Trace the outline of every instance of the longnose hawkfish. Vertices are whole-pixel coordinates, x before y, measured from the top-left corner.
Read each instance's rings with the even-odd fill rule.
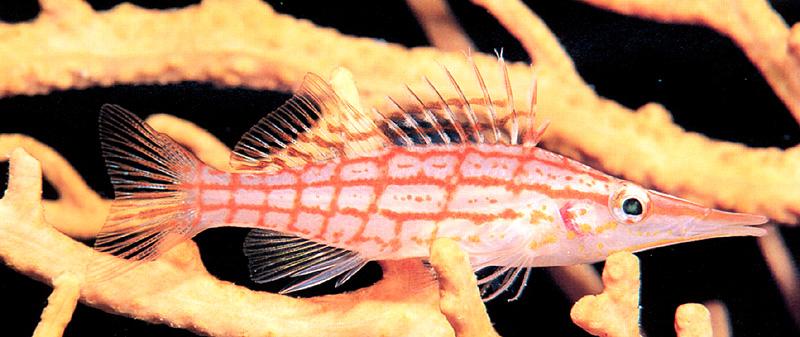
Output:
[[[232,152],[230,163],[237,173],[222,172],[206,165],[165,135],[157,132],[133,114],[117,106],[105,104],[100,115],[101,145],[116,196],[109,216],[96,241],[95,248],[136,263],[153,260],[177,244],[209,228],[223,226],[252,227],[243,244],[253,281],[261,283],[288,277],[295,281],[281,292],[298,291],[335,278],[339,286],[370,261],[428,257],[431,244],[436,238],[452,238],[467,253],[475,270],[492,266],[495,271],[478,281],[484,287],[494,284],[484,298],[491,299],[510,287],[521,274],[523,287],[532,267],[567,265],[600,261],[617,250],[638,251],[661,246],[716,237],[762,235],[765,230],[749,226],[765,223],[764,216],[719,211],[649,189],[608,175],[580,163],[536,146],[547,124],[534,125],[536,83],[534,78],[529,110],[516,110],[506,67],[501,58],[501,76],[505,81],[505,101],[492,100],[477,66],[472,65],[483,99],[467,99],[456,80],[444,69],[456,94],[449,98],[425,78],[434,99],[426,102],[410,89],[416,104],[383,112],[373,109],[366,113],[339,97],[327,81],[308,73],[296,94],[279,108],[265,116],[243,136]],[[502,119],[495,114],[504,108]]]

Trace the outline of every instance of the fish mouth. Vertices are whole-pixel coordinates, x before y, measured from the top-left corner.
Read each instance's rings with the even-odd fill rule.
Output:
[[[656,213],[660,213],[668,217],[677,217],[688,219],[683,225],[677,241],[694,241],[708,238],[738,236],[761,236],[766,234],[766,230],[754,226],[763,224],[769,221],[767,217],[760,215],[722,211],[706,207],[690,201],[655,191],[649,191],[649,195],[652,201]]]
[[[660,238],[631,247],[631,251],[639,251],[677,244],[716,238],[743,236],[762,236],[767,233],[765,229],[758,227],[753,227],[767,222],[769,218],[759,215],[728,212],[704,207],[678,198],[670,197],[670,202],[681,202],[682,216],[691,219],[673,229],[662,232]]]
[[[752,214],[727,212],[709,208],[705,208],[703,216],[692,220],[686,224],[686,236],[691,237],[711,238],[712,237],[749,236],[762,236],[767,233],[765,229],[753,226],[761,225],[767,222],[768,218],[764,216]]]

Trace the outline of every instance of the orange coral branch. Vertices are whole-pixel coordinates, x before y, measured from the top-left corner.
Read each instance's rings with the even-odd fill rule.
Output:
[[[608,257],[602,276],[605,288],[601,294],[585,296],[578,301],[573,307],[570,314],[573,322],[591,334],[598,336],[621,337],[634,337],[641,336],[639,329],[639,292],[640,288],[639,269],[639,259],[629,252],[618,252]],[[710,313],[703,305],[691,303],[682,305],[677,309],[675,319],[675,329],[679,337],[691,337],[712,336],[712,329]]]
[[[473,0],[474,3],[485,8],[500,21],[503,25],[522,45],[529,55],[534,65],[543,73],[540,83],[544,82],[550,72],[553,72],[552,76],[560,81],[566,81],[570,86],[575,85],[571,91],[587,94],[592,93],[577,72],[573,63],[566,52],[561,46],[556,37],[539,17],[534,14],[523,2],[514,0]],[[542,97],[548,97],[541,94]]]
[[[582,0],[593,5],[623,14],[642,17],[658,21],[676,23],[698,24],[710,27],[727,36],[737,44],[762,73],[767,81],[794,116],[800,123],[800,51],[792,45],[789,27],[777,12],[772,9],[767,0],[702,0],[677,3],[667,0]],[[797,32],[800,26],[796,25],[792,30]]]
[[[230,169],[229,163],[230,149],[207,131],[190,122],[170,115],[162,114],[150,115],[146,120],[147,123],[160,132],[170,135],[173,139],[187,148],[204,163],[217,169],[226,171]]]
[[[602,282],[597,272],[591,265],[585,264],[550,268],[549,273],[571,301],[577,301],[582,297],[589,294],[596,294],[601,292],[603,288]]]
[[[599,336],[626,337],[639,336],[639,260],[633,255],[626,252],[612,254],[607,260],[602,276],[605,289],[602,294],[585,296],[574,305],[570,314],[573,322],[591,334]]]
[[[59,194],[60,198],[54,201],[44,201],[45,217],[48,222],[60,224],[58,229],[73,238],[86,239],[93,239],[105,220],[105,216],[110,206],[108,202],[103,200],[93,191],[89,188],[81,177],[65,159],[51,148],[27,136],[14,134],[0,134],[0,158],[7,158],[15,148],[22,148],[35,157],[44,167],[43,173],[46,179],[52,184]]]
[[[472,290],[477,289],[477,283],[467,256],[459,247],[457,243],[449,239],[439,239],[433,243],[430,261],[437,273],[442,278],[439,283],[441,293],[440,306],[455,330],[461,332],[460,337],[487,337],[498,336],[492,327],[482,301],[478,293]],[[452,268],[455,266],[460,269]]]
[[[474,49],[472,43],[461,27],[458,23],[446,1],[442,0],[406,0],[408,5],[414,13],[417,19],[424,30],[428,39],[433,46],[446,51],[466,51]]]
[[[53,282],[54,289],[48,300],[48,304],[41,316],[41,321],[37,326],[33,334],[34,337],[61,337],[66,326],[70,321],[78,300],[80,291],[78,278],[74,275],[68,273],[57,276]]]

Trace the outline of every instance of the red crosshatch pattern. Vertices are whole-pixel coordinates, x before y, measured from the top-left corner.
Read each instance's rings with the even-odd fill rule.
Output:
[[[200,214],[198,226],[209,227],[225,225],[265,228],[290,233],[346,249],[358,251],[369,257],[390,257],[397,258],[425,255],[433,239],[441,235],[478,244],[482,241],[480,226],[488,224],[519,223],[521,219],[534,224],[545,221],[553,228],[559,218],[558,205],[552,200],[581,199],[603,202],[607,199],[609,178],[573,161],[540,153],[538,148],[523,148],[504,145],[460,146],[433,146],[424,150],[398,147],[384,152],[378,157],[344,158],[282,170],[273,174],[244,174],[226,173],[203,166],[197,186],[186,186],[197,190]],[[521,208],[522,198],[542,202]],[[531,198],[532,193],[542,197]]]

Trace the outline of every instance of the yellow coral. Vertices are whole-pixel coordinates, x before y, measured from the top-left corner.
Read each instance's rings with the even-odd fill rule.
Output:
[[[603,282],[606,288],[601,294],[585,296],[574,305],[570,314],[573,321],[588,332],[597,336],[620,337],[641,337],[639,323],[639,294],[640,290],[639,267],[639,260],[633,255],[626,252],[620,252],[612,255],[607,259],[603,274]],[[682,305],[677,309],[675,319],[675,329],[679,337],[712,337],[711,317],[708,309],[700,304],[691,303]]]
[[[582,298],[574,305],[570,314],[574,322],[590,333],[598,336],[627,337],[639,336],[639,290],[640,286],[639,273],[639,260],[630,253],[617,253],[608,257],[602,277],[605,289],[600,295],[590,295]]]

